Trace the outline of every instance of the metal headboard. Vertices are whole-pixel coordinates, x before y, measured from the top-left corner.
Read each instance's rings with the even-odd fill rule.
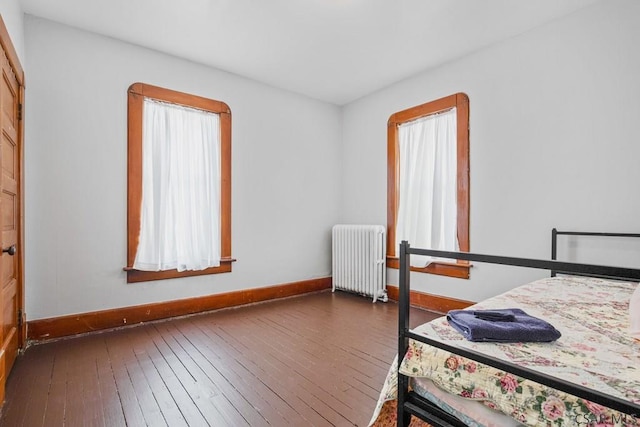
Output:
[[[580,236],[614,237],[635,238],[640,238],[640,234],[636,233],[614,233],[592,232],[568,231],[559,231],[555,228],[552,229],[551,250],[551,259],[556,261],[557,257],[557,238],[559,235]],[[598,275],[588,274],[580,274],[583,275],[593,277],[603,277]],[[557,272],[556,270],[551,270],[551,277],[555,277]]]

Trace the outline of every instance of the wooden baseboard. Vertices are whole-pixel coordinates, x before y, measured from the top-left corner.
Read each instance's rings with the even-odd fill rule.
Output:
[[[95,331],[115,328],[150,321],[220,309],[291,296],[328,289],[332,287],[331,276],[279,285],[186,299],[106,310],[52,318],[34,320],[28,322],[28,340],[33,341],[41,341]]]
[[[476,303],[468,301],[436,295],[414,291],[410,291],[410,305],[439,313],[446,314],[449,310],[464,309]],[[399,289],[397,286],[387,285],[387,291],[389,299],[397,301],[399,296]]]

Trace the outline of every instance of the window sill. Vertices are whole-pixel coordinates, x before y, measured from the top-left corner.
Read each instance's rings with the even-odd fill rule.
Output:
[[[469,271],[472,266],[468,261],[448,262],[437,261],[431,263],[427,266],[422,268],[418,267],[410,267],[411,271],[459,278],[466,279],[470,279],[470,273]],[[387,256],[386,260],[388,269],[389,268],[399,269],[399,258],[395,257]]]
[[[232,271],[232,263],[236,261],[236,259],[230,258],[222,258],[219,267],[211,267],[203,270],[178,272],[177,269],[161,271],[145,271],[137,270],[132,267],[124,267],[123,270],[127,272],[127,283],[133,283],[158,280],[205,275],[212,274],[227,273]]]

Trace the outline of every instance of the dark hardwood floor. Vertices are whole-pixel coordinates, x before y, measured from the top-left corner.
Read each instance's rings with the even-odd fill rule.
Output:
[[[303,296],[136,326],[31,346],[18,360],[7,382],[6,399],[0,419],[1,426],[248,426],[367,425],[389,366],[396,352],[397,305],[393,303],[373,303],[368,299],[344,293],[322,292]],[[412,310],[412,324],[416,325],[437,317],[432,312]]]

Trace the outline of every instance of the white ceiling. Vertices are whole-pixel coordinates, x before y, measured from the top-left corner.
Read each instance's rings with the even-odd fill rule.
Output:
[[[334,104],[343,105],[402,79],[526,31],[584,7],[599,0],[54,0],[22,0],[24,12],[191,60]]]

